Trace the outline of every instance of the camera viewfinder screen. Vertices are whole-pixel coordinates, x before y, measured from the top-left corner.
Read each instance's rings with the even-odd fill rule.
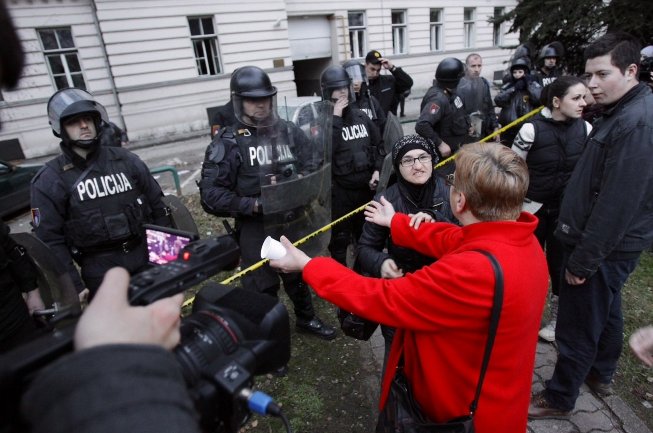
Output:
[[[192,239],[189,237],[146,228],[146,233],[149,261],[152,264],[164,264],[176,260],[179,253]]]

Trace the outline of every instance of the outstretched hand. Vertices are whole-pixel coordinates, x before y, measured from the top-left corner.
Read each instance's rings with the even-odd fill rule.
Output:
[[[409,215],[411,219],[410,218],[409,226],[418,229],[422,222],[434,222],[435,220],[431,214],[424,212],[417,212],[419,213]]]
[[[180,316],[183,294],[178,294],[172,297],[161,299],[147,306],[131,306],[128,301],[128,292],[129,274],[124,268],[112,268],[106,273],[103,281],[95,297],[85,310],[78,323],[75,333],[75,348],[79,350],[107,344],[145,344],[161,346],[170,350],[180,342]]]
[[[286,250],[286,255],[279,259],[270,260],[270,266],[279,270],[279,271],[284,273],[301,272],[304,268],[311,258],[302,251],[295,247],[285,236],[281,236],[280,241],[283,246]]]
[[[396,212],[392,204],[381,195],[380,202],[372,201],[365,209],[364,213],[366,221],[371,222],[384,227],[390,227],[392,219]]]

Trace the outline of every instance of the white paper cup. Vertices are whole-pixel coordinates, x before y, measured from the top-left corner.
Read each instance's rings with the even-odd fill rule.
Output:
[[[261,251],[261,259],[279,259],[285,256],[286,250],[284,246],[278,241],[268,236],[265,240],[262,246]]]

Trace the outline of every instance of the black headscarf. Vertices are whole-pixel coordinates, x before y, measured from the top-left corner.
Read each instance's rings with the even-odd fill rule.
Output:
[[[404,155],[411,150],[417,149],[424,150],[432,156],[432,164],[436,164],[439,160],[435,152],[434,147],[430,141],[418,135],[409,135],[403,137],[394,144],[392,151],[393,164],[396,172],[398,185],[401,192],[411,202],[420,209],[431,209],[436,180],[433,172],[427,183],[420,185],[414,184],[403,178],[399,169],[400,162]]]

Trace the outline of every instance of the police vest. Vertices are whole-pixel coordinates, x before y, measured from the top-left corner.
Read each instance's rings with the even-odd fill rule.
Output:
[[[113,152],[114,148],[103,147],[100,151],[105,152],[104,167],[98,167],[97,160],[91,164],[93,169],[83,170],[75,167],[69,168],[60,166],[61,158],[46,163],[61,177],[68,193],[66,221],[64,225],[64,235],[68,244],[82,251],[99,247],[104,248],[140,236],[142,224],[150,213],[149,203],[142,194],[138,178],[131,165],[126,158]]]
[[[570,122],[557,122],[539,115],[531,121],[534,127],[534,141],[527,155],[527,163],[530,175],[527,197],[538,202],[553,204],[559,203],[564,189],[583,150],[587,134],[585,122],[581,119],[577,119]]]
[[[374,162],[373,158],[375,147],[370,136],[370,129],[373,125],[365,113],[357,109],[349,109],[343,118],[343,127],[338,131],[334,131],[333,144],[333,155],[332,176],[339,185],[346,188],[359,188],[367,186],[373,170]]]
[[[242,162],[238,172],[235,191],[238,195],[243,197],[260,195],[261,187],[261,182],[270,182],[274,176],[279,181],[279,177],[286,178],[297,176],[297,161],[293,150],[295,145],[292,134],[285,122],[281,121],[273,127],[262,129],[240,129],[235,131],[237,143],[241,154]]]

